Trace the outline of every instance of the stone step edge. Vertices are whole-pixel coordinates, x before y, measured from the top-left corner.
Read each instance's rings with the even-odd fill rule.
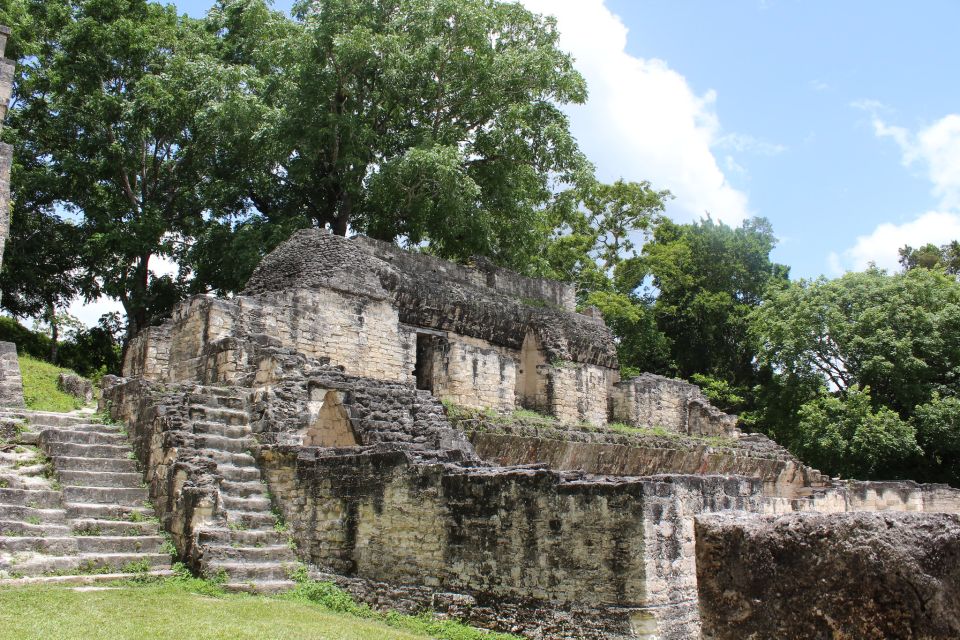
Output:
[[[89,574],[58,576],[35,576],[19,578],[0,579],[0,588],[9,587],[52,584],[52,585],[61,584],[91,584],[137,578],[145,576],[161,578],[174,576],[174,572],[168,568],[160,570],[152,570],[147,572],[129,573]]]

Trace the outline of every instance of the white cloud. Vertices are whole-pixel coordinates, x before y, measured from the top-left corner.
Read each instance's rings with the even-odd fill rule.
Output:
[[[861,101],[854,105],[871,113],[871,121],[875,134],[879,137],[892,139],[902,150],[902,162],[906,167],[920,165],[926,172],[926,176],[932,184],[932,194],[940,199],[939,209],[960,210],[960,114],[950,114],[915,133],[904,127],[889,124],[879,115],[884,106],[874,101]]]
[[[941,245],[955,239],[960,239],[960,214],[951,212],[933,211],[922,214],[914,220],[900,224],[886,223],[878,225],[874,231],[868,235],[858,237],[853,246],[839,254],[831,253],[828,260],[831,269],[837,276],[847,270],[863,270],[872,262],[879,267],[893,271],[899,268],[899,257],[898,250],[905,245],[916,247],[929,243]]]
[[[873,131],[876,137],[892,139],[902,151],[902,164],[907,167],[920,166],[932,186],[932,194],[940,200],[936,211],[929,211],[903,223],[881,223],[870,234],[858,237],[853,245],[839,254],[835,252],[828,255],[828,264],[835,275],[847,270],[862,270],[872,263],[891,271],[898,268],[899,249],[905,245],[916,247],[929,243],[940,245],[960,238],[960,114],[950,114],[926,127],[914,132],[904,127],[887,123],[883,115],[892,111],[881,103],[873,100],[860,100],[850,106],[870,113]]]
[[[523,0],[524,5],[537,12],[556,16],[560,33],[560,46],[575,57],[577,68],[587,80],[590,96],[586,105],[569,107],[573,131],[582,148],[597,167],[601,179],[649,180],[658,188],[668,188],[676,197],[668,209],[677,218],[696,219],[708,211],[716,219],[735,224],[750,216],[747,196],[729,183],[711,149],[724,141],[714,106],[717,97],[712,90],[697,96],[683,76],[662,60],[638,58],[626,53],[627,27],[599,0]]]

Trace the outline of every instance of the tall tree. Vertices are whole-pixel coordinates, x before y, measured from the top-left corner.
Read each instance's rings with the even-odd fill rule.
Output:
[[[634,290],[650,286],[656,324],[669,340],[672,359],[678,374],[686,378],[699,374],[719,378],[737,386],[750,387],[756,380],[755,354],[748,332],[750,311],[760,303],[768,286],[787,280],[788,268],[771,261],[769,256],[777,241],[768,220],[757,218],[746,221],[735,229],[709,218],[700,222],[680,225],[666,219],[654,229],[652,240],[645,245],[640,256],[624,263],[617,272],[621,287]]]
[[[949,243],[939,246],[929,243],[921,247],[916,248],[906,245],[899,250],[899,263],[906,270],[917,268],[939,268],[952,275],[956,276],[960,275],[960,241],[955,240]]]
[[[522,269],[550,231],[544,207],[552,198],[552,181],[572,181],[589,167],[571,135],[562,104],[585,100],[586,87],[568,55],[557,49],[558,34],[553,20],[536,16],[518,4],[491,0],[319,0],[295,4],[293,23],[267,9],[263,0],[221,0],[208,17],[209,28],[219,35],[224,57],[261,69],[264,80],[257,92],[261,110],[247,113],[249,125],[240,135],[257,141],[230,146],[237,152],[232,179],[260,215],[272,223],[293,219],[344,234],[351,229],[390,241],[398,240],[455,260],[485,254],[504,265]]]
[[[769,297],[752,315],[752,331],[757,343],[758,360],[773,372],[774,384],[767,389],[780,389],[784,394],[766,393],[766,408],[788,405],[797,409],[795,416],[774,416],[779,437],[800,453],[825,466],[824,471],[872,477],[909,477],[960,484],[958,461],[960,376],[960,282],[942,271],[917,268],[891,275],[874,268],[832,280],[798,281],[771,292]]]
[[[126,311],[129,337],[144,327],[170,303],[170,280],[155,279],[149,267],[154,257],[174,255],[180,241],[194,236],[210,216],[232,209],[231,193],[208,177],[218,152],[222,105],[231,103],[231,92],[242,92],[245,67],[221,63],[216,56],[216,42],[199,21],[177,17],[175,9],[139,0],[16,0],[21,6],[22,33],[32,35],[22,50],[8,137],[16,145],[15,155],[23,160],[22,171],[14,173],[16,191],[43,174],[47,191],[36,198],[77,219],[76,231],[83,238],[82,267],[91,277],[86,279],[86,294],[104,293],[119,300]]]

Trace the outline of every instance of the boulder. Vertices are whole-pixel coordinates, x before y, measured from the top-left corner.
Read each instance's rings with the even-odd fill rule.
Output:
[[[896,512],[798,513],[781,516],[735,513],[698,516],[695,526],[698,588],[704,640],[735,640],[778,638],[869,639],[960,639],[960,514]]]
[[[91,381],[78,375],[61,373],[58,377],[58,389],[68,394],[83,400],[86,404],[92,402],[93,398],[93,386]]]

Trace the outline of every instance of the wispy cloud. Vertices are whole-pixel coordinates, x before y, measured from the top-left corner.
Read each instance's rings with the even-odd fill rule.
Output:
[[[827,259],[835,274],[848,269],[863,269],[871,262],[882,268],[896,269],[898,265],[898,250],[905,245],[920,246],[927,243],[942,244],[960,238],[960,114],[948,114],[930,125],[913,131],[906,127],[888,123],[887,118],[893,111],[876,100],[861,100],[850,105],[868,113],[874,134],[879,138],[892,140],[900,148],[902,164],[906,167],[919,168],[931,184],[931,192],[939,201],[936,210],[923,213],[905,222],[885,222],[877,226],[871,233],[857,238],[853,246],[842,252],[831,254]]]
[[[718,148],[731,150],[742,153],[748,153],[765,156],[772,156],[779,155],[788,149],[785,145],[770,142],[756,138],[748,134],[734,133],[728,133],[718,137],[715,144]]]

